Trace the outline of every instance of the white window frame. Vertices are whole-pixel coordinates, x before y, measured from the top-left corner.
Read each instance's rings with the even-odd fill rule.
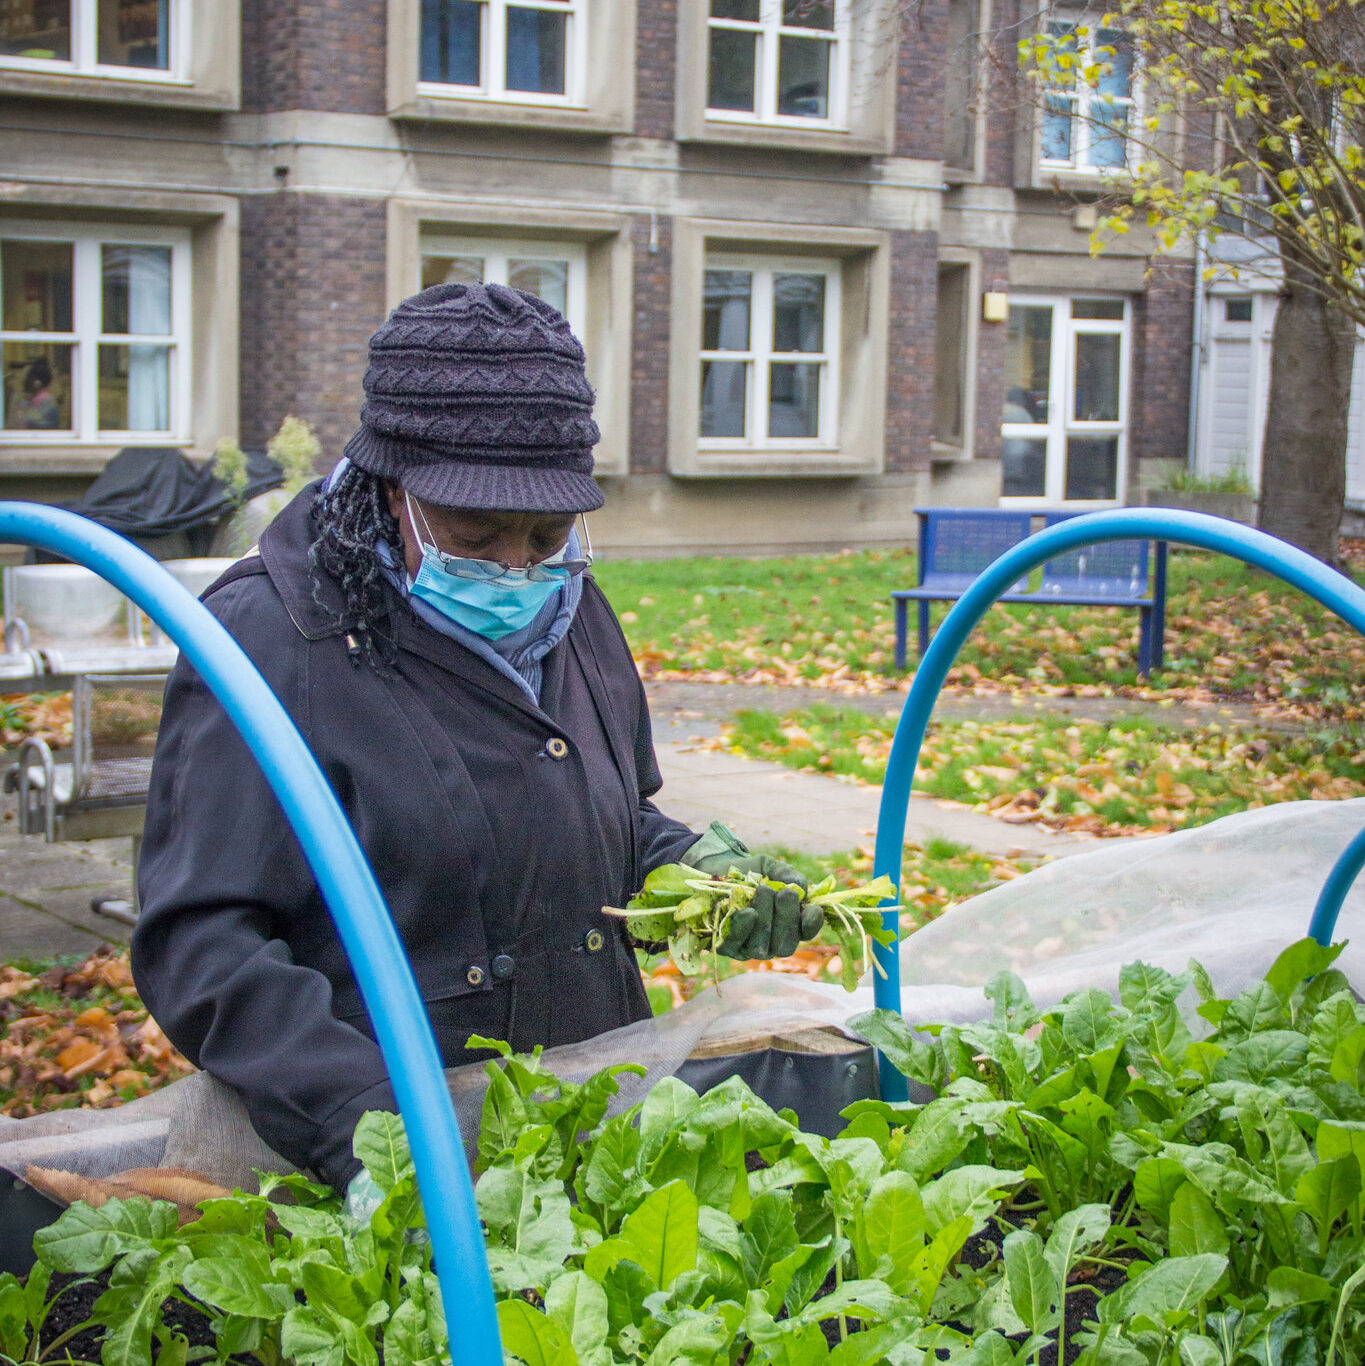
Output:
[[[708,6],[704,75],[709,92],[711,33],[721,29],[756,34],[755,108],[751,111],[722,109],[706,106],[706,119],[720,122],[760,124],[796,128],[838,129],[846,127],[850,60],[850,15],[852,0],[834,0],[834,27],[832,31],[787,25],[782,22],[782,0],[760,0],[760,18],[756,21],[712,17],[709,13],[709,0],[691,0]],[[826,41],[830,47],[828,114],[825,119],[777,113],[780,39],[789,36]]]
[[[419,275],[413,290],[420,288],[421,262],[430,256],[478,256],[484,260],[484,283],[508,284],[508,264],[511,259],[539,259],[560,260],[568,262],[566,297],[567,301],[566,317],[575,335],[581,338],[585,335],[587,315],[587,252],[584,243],[557,239],[495,238],[422,230],[419,243]]]
[[[81,224],[0,220],[0,239],[66,243],[74,245],[72,292],[73,329],[70,333],[0,330],[0,342],[47,342],[72,345],[72,429],[51,430],[0,429],[0,444],[32,446],[119,445],[158,443],[181,444],[190,441],[192,366],[191,333],[191,230],[138,224]],[[171,251],[171,329],[169,334],[116,334],[102,332],[102,245],[167,246]],[[98,425],[99,344],[149,344],[169,347],[169,426],[162,430],[101,430]]]
[[[1045,83],[1042,93],[1044,106],[1039,115],[1039,164],[1041,168],[1091,176],[1108,177],[1127,175],[1132,171],[1136,158],[1133,134],[1141,119],[1140,75],[1135,50],[1127,97],[1103,95],[1075,73],[1070,88],[1051,82]],[[1096,165],[1090,159],[1096,122],[1104,111],[1127,110],[1127,119],[1124,140],[1124,159],[1121,165]],[[1102,14],[1064,9],[1049,13],[1044,20],[1049,27],[1085,27],[1084,48],[1077,51],[1082,66],[1103,60],[1096,51],[1106,45],[1100,42]],[[1049,158],[1044,154],[1042,142],[1049,112],[1045,106],[1050,100],[1067,101],[1071,106],[1071,156],[1067,158]],[[1105,31],[1115,31],[1120,26],[1110,25]]]
[[[1002,441],[1017,438],[1046,441],[1045,480],[1043,495],[1000,496],[1001,507],[1035,508],[1060,507],[1084,509],[1113,507],[1123,504],[1126,489],[1130,417],[1132,301],[1126,297],[1110,295],[1102,291],[1087,291],[1069,297],[1010,293],[1010,306],[1052,308],[1049,400],[1047,422],[1033,423],[1001,422]],[[1111,335],[1120,337],[1119,414],[1117,421],[1087,421],[1074,418],[1076,375],[1075,354],[1077,337],[1084,335]],[[1067,442],[1072,437],[1118,437],[1114,496],[1109,499],[1069,499],[1065,498]],[[1089,319],[1072,317],[1072,302],[1095,300],[1123,303],[1122,319]]]
[[[168,65],[165,70],[141,67],[101,64],[98,60],[97,0],[70,0],[72,30],[70,59],[30,58],[0,54],[0,68],[28,72],[74,74],[121,81],[154,82],[165,84],[189,84],[185,70],[186,56],[191,50],[189,28],[193,7],[188,0],[167,0],[170,31]]]
[[[474,85],[421,81],[420,76],[420,55],[422,40],[420,8],[418,14],[418,95],[440,98],[476,99],[512,104],[582,108],[586,106],[587,68],[587,0],[479,0],[481,7],[480,50],[480,82]],[[507,8],[514,8],[541,10],[563,15],[566,19],[565,52],[565,90],[562,94],[506,89],[506,56]]]
[[[699,349],[696,385],[700,391],[702,361],[744,362],[747,368],[745,392],[745,435],[701,437],[698,423],[698,451],[807,451],[831,451],[837,449],[839,425],[839,367],[842,306],[840,294],[841,264],[835,259],[720,253],[706,253],[702,269],[703,290],[707,270],[745,271],[751,275],[749,348],[744,351]],[[778,274],[820,274],[825,280],[823,351],[819,352],[774,352],[773,347],[773,277]],[[771,363],[820,364],[819,434],[812,438],[768,435],[759,428],[767,425]]]

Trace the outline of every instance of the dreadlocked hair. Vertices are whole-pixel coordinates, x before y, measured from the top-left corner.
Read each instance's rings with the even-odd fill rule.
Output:
[[[378,477],[351,464],[331,490],[318,492],[311,510],[317,530],[310,552],[313,601],[320,603],[321,574],[325,572],[339,585],[344,599],[346,616],[355,618],[355,643],[369,665],[382,675],[388,675],[398,655],[390,620],[392,593],[376,548],[382,538],[401,557],[402,538],[399,525],[390,512],[384,482]]]

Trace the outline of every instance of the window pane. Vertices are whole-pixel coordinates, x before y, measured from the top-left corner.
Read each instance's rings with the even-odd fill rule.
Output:
[[[1071,306],[1072,318],[1080,319],[1123,320],[1125,307],[1123,300],[1105,299],[1074,299]]]
[[[760,0],[711,0],[710,13],[714,18],[727,18],[757,23],[760,17]]]
[[[97,0],[97,61],[102,64],[162,70],[168,70],[170,63],[170,0]]]
[[[1240,296],[1225,300],[1225,321],[1232,323],[1252,322],[1253,301],[1251,296]]]
[[[171,328],[171,250],[167,247],[106,244],[101,247],[103,290],[103,332],[169,335]]]
[[[567,314],[567,289],[569,265],[567,261],[543,260],[513,260],[508,262],[508,285],[535,295],[548,303],[562,314]]]
[[[1125,99],[1131,98],[1134,55],[1132,36],[1119,30],[1100,29],[1098,36],[1096,57],[1107,69],[1100,77],[1098,83],[1098,93],[1102,96]]]
[[[713,27],[710,32],[708,107],[715,109],[753,111],[755,106],[757,35],[752,32],[731,30]]]
[[[38,3],[9,4],[0,9],[0,55],[66,61],[71,59],[71,27],[70,0],[42,0]]]
[[[1106,168],[1121,167],[1127,165],[1127,132],[1128,112],[1126,108],[1112,109],[1093,107],[1095,121],[1091,129],[1091,142],[1090,161],[1093,166]]]
[[[0,349],[3,371],[3,427],[8,430],[72,430],[71,377],[73,346],[69,344],[6,341]]]
[[[1050,383],[1052,309],[1045,307],[1014,306],[1009,309],[1005,371],[1006,396],[1003,421],[1008,422],[1046,422]]]
[[[783,8],[782,23],[787,26],[808,28],[832,31],[834,27],[834,0],[783,0]]]
[[[1002,447],[1002,497],[1041,497],[1045,494],[1046,452],[1046,441],[1042,439],[1006,438]]]
[[[702,365],[700,436],[705,437],[744,437],[745,431],[746,386],[748,362],[719,361],[705,360]]]
[[[100,430],[167,431],[170,425],[169,400],[170,346],[150,344],[100,344],[99,351],[98,421]]]
[[[1119,421],[1120,365],[1121,338],[1111,334],[1080,334],[1076,336],[1074,417],[1077,421]]]
[[[508,7],[507,15],[506,89],[548,94],[565,94],[565,57],[567,18],[566,14],[518,7]]]
[[[702,349],[706,351],[721,350],[749,350],[751,275],[746,271],[707,270],[704,276],[704,297]]]
[[[420,58],[421,80],[425,82],[479,87],[482,82],[481,67],[482,16],[485,6],[475,0],[422,0]]]
[[[437,256],[429,255],[422,258],[421,288],[425,289],[442,283],[480,284],[484,279],[484,262],[482,258],[473,256]]]
[[[822,39],[808,39],[782,35],[779,46],[778,104],[777,112],[781,115],[824,119],[828,117],[829,70],[831,43]]]
[[[1117,468],[1118,436],[1101,438],[1075,437],[1068,439],[1064,498],[1068,500],[1099,500],[1112,499],[1117,496]]]
[[[1073,155],[1072,142],[1073,131],[1072,100],[1063,96],[1050,96],[1045,100],[1042,120],[1040,149],[1042,158],[1049,161],[1070,161]]]
[[[773,363],[770,367],[769,413],[768,432],[770,437],[813,438],[819,436],[819,410],[821,363]]]
[[[773,295],[774,299],[773,352],[819,352],[824,350],[823,327],[825,292],[825,278],[820,275],[779,274],[774,276]]]
[[[3,278],[3,328],[10,331],[72,332],[73,244],[15,240],[0,241],[0,274]]]

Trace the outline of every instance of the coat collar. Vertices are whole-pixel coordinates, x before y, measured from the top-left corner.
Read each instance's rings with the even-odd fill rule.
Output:
[[[346,608],[341,588],[327,573],[314,574],[310,552],[316,529],[311,509],[320,484],[316,481],[306,486],[272,521],[260,538],[259,550],[264,566],[294,625],[307,640],[317,640],[346,633],[355,629],[358,620]]]

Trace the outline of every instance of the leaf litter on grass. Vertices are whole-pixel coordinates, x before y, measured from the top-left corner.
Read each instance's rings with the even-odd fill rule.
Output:
[[[1365,720],[1357,679],[1365,669],[1365,641],[1326,609],[1274,577],[1222,556],[1180,551],[1171,556],[1163,670],[1145,682],[1136,673],[1138,614],[1123,608],[1067,608],[996,604],[977,625],[947,678],[949,689],[967,693],[1129,697],[1212,705],[1221,699],[1246,703],[1262,715],[1337,722]],[[761,560],[725,557],[605,563],[594,571],[621,618],[642,678],[653,680],[801,686],[837,693],[905,692],[910,678],[893,670],[891,590],[915,583],[915,556],[909,550],[873,550]],[[1343,541],[1343,555],[1354,576],[1365,579],[1365,551]],[[940,622],[950,604],[934,604],[930,617]]]

